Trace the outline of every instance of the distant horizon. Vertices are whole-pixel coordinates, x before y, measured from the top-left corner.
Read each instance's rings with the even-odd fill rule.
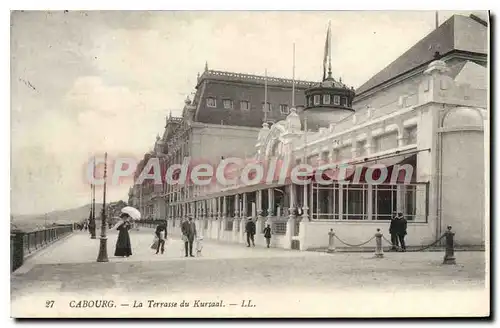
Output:
[[[91,205],[90,201],[89,203],[83,204],[83,205],[65,208],[55,209],[49,212],[39,213],[38,213],[16,214],[11,212],[10,215],[14,218],[25,217],[44,216],[44,215],[56,212],[61,212],[71,210],[73,210],[85,207]],[[123,201],[128,204],[127,200],[120,199],[118,200],[109,201],[105,202],[108,204]],[[99,206],[102,205],[102,202],[97,202],[97,200],[95,204]]]

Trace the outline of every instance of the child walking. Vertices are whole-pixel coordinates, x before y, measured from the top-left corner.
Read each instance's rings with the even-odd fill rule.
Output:
[[[264,230],[264,236],[266,240],[267,248],[271,247],[270,246],[271,234],[271,229],[270,224],[267,224],[267,226]]]

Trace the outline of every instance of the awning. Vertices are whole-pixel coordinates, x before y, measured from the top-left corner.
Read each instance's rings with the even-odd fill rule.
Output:
[[[416,154],[398,155],[375,160],[368,160],[362,163],[357,162],[353,163],[323,165],[313,171],[309,176],[313,182],[320,183],[327,183],[331,184],[332,181],[344,181],[352,183],[369,183],[375,181],[379,184],[382,183],[412,183],[416,181]],[[379,181],[384,169],[388,173],[383,181]],[[393,177],[394,169],[398,169],[397,176]],[[368,176],[367,173],[371,173],[371,181],[367,181]],[[321,171],[321,178],[319,175]],[[405,178],[409,175],[408,179]]]

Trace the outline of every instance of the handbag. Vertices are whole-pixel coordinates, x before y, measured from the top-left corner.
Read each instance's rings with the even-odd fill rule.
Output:
[[[188,240],[187,236],[183,234],[181,238],[182,241],[184,242],[188,242]]]
[[[151,246],[150,247],[151,249],[156,250],[157,250],[159,243],[159,239],[156,237],[155,237],[153,242]]]

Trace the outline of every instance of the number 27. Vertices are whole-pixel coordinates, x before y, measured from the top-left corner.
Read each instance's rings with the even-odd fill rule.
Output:
[[[46,308],[52,308],[54,304],[54,301],[52,300],[48,300],[50,301],[46,301]]]

